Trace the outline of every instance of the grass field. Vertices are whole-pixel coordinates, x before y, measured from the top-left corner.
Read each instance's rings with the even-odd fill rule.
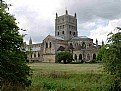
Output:
[[[102,73],[102,69],[101,65],[97,64],[64,64],[46,63],[33,63],[28,65],[32,68],[33,73],[32,78],[32,87],[31,85],[28,89],[27,87],[27,91],[103,91],[102,88],[102,83],[103,83],[102,79],[103,75]]]

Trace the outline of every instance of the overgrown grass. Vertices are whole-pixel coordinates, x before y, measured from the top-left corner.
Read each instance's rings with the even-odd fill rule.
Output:
[[[31,86],[25,90],[28,91],[103,91],[103,84],[102,77],[103,79],[102,69],[101,65],[97,64],[65,64],[43,63],[33,63],[28,65],[32,66],[31,67],[33,71],[32,82],[32,86]]]

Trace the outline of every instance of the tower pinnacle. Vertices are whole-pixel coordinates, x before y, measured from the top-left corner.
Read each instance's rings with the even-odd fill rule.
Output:
[[[74,16],[75,16],[76,19],[76,12]]]
[[[98,46],[98,40],[96,38],[96,46]]]
[[[68,15],[68,11],[66,9],[66,15]]]
[[[104,45],[104,41],[102,39],[102,47]]]
[[[32,40],[30,36],[29,45],[33,44],[32,43]]]
[[[57,19],[58,15],[56,12],[56,17]]]

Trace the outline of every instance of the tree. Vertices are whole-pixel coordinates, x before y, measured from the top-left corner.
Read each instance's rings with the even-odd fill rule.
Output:
[[[106,46],[107,45],[103,46],[102,47],[99,51],[97,56],[96,59],[97,62],[102,62],[102,59],[106,50]]]
[[[57,54],[56,57],[56,61],[60,63],[63,61],[64,64],[72,62],[73,58],[73,54],[69,52],[61,52]]]
[[[18,27],[16,22],[15,21],[16,19],[6,11],[8,11],[8,5],[4,2],[1,0],[0,3],[0,87],[5,91],[17,91],[17,88],[15,87],[24,88],[30,85],[31,83],[31,82],[28,77],[31,75],[31,71],[29,65],[28,67],[25,61],[25,54],[22,47],[23,45],[23,36],[19,34],[19,32],[20,28]],[[10,89],[7,89],[8,88]],[[5,90],[6,89],[8,90]]]
[[[101,59],[102,59],[104,68],[105,71],[109,74],[110,78],[110,85],[107,91],[121,91],[121,28],[117,27],[116,29],[119,31],[115,34],[111,33],[107,36],[109,36],[108,41],[109,44],[106,46],[104,53]]]

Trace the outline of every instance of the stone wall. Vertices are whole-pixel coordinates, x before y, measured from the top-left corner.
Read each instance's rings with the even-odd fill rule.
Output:
[[[55,63],[55,54],[43,54],[43,62],[54,63]]]

